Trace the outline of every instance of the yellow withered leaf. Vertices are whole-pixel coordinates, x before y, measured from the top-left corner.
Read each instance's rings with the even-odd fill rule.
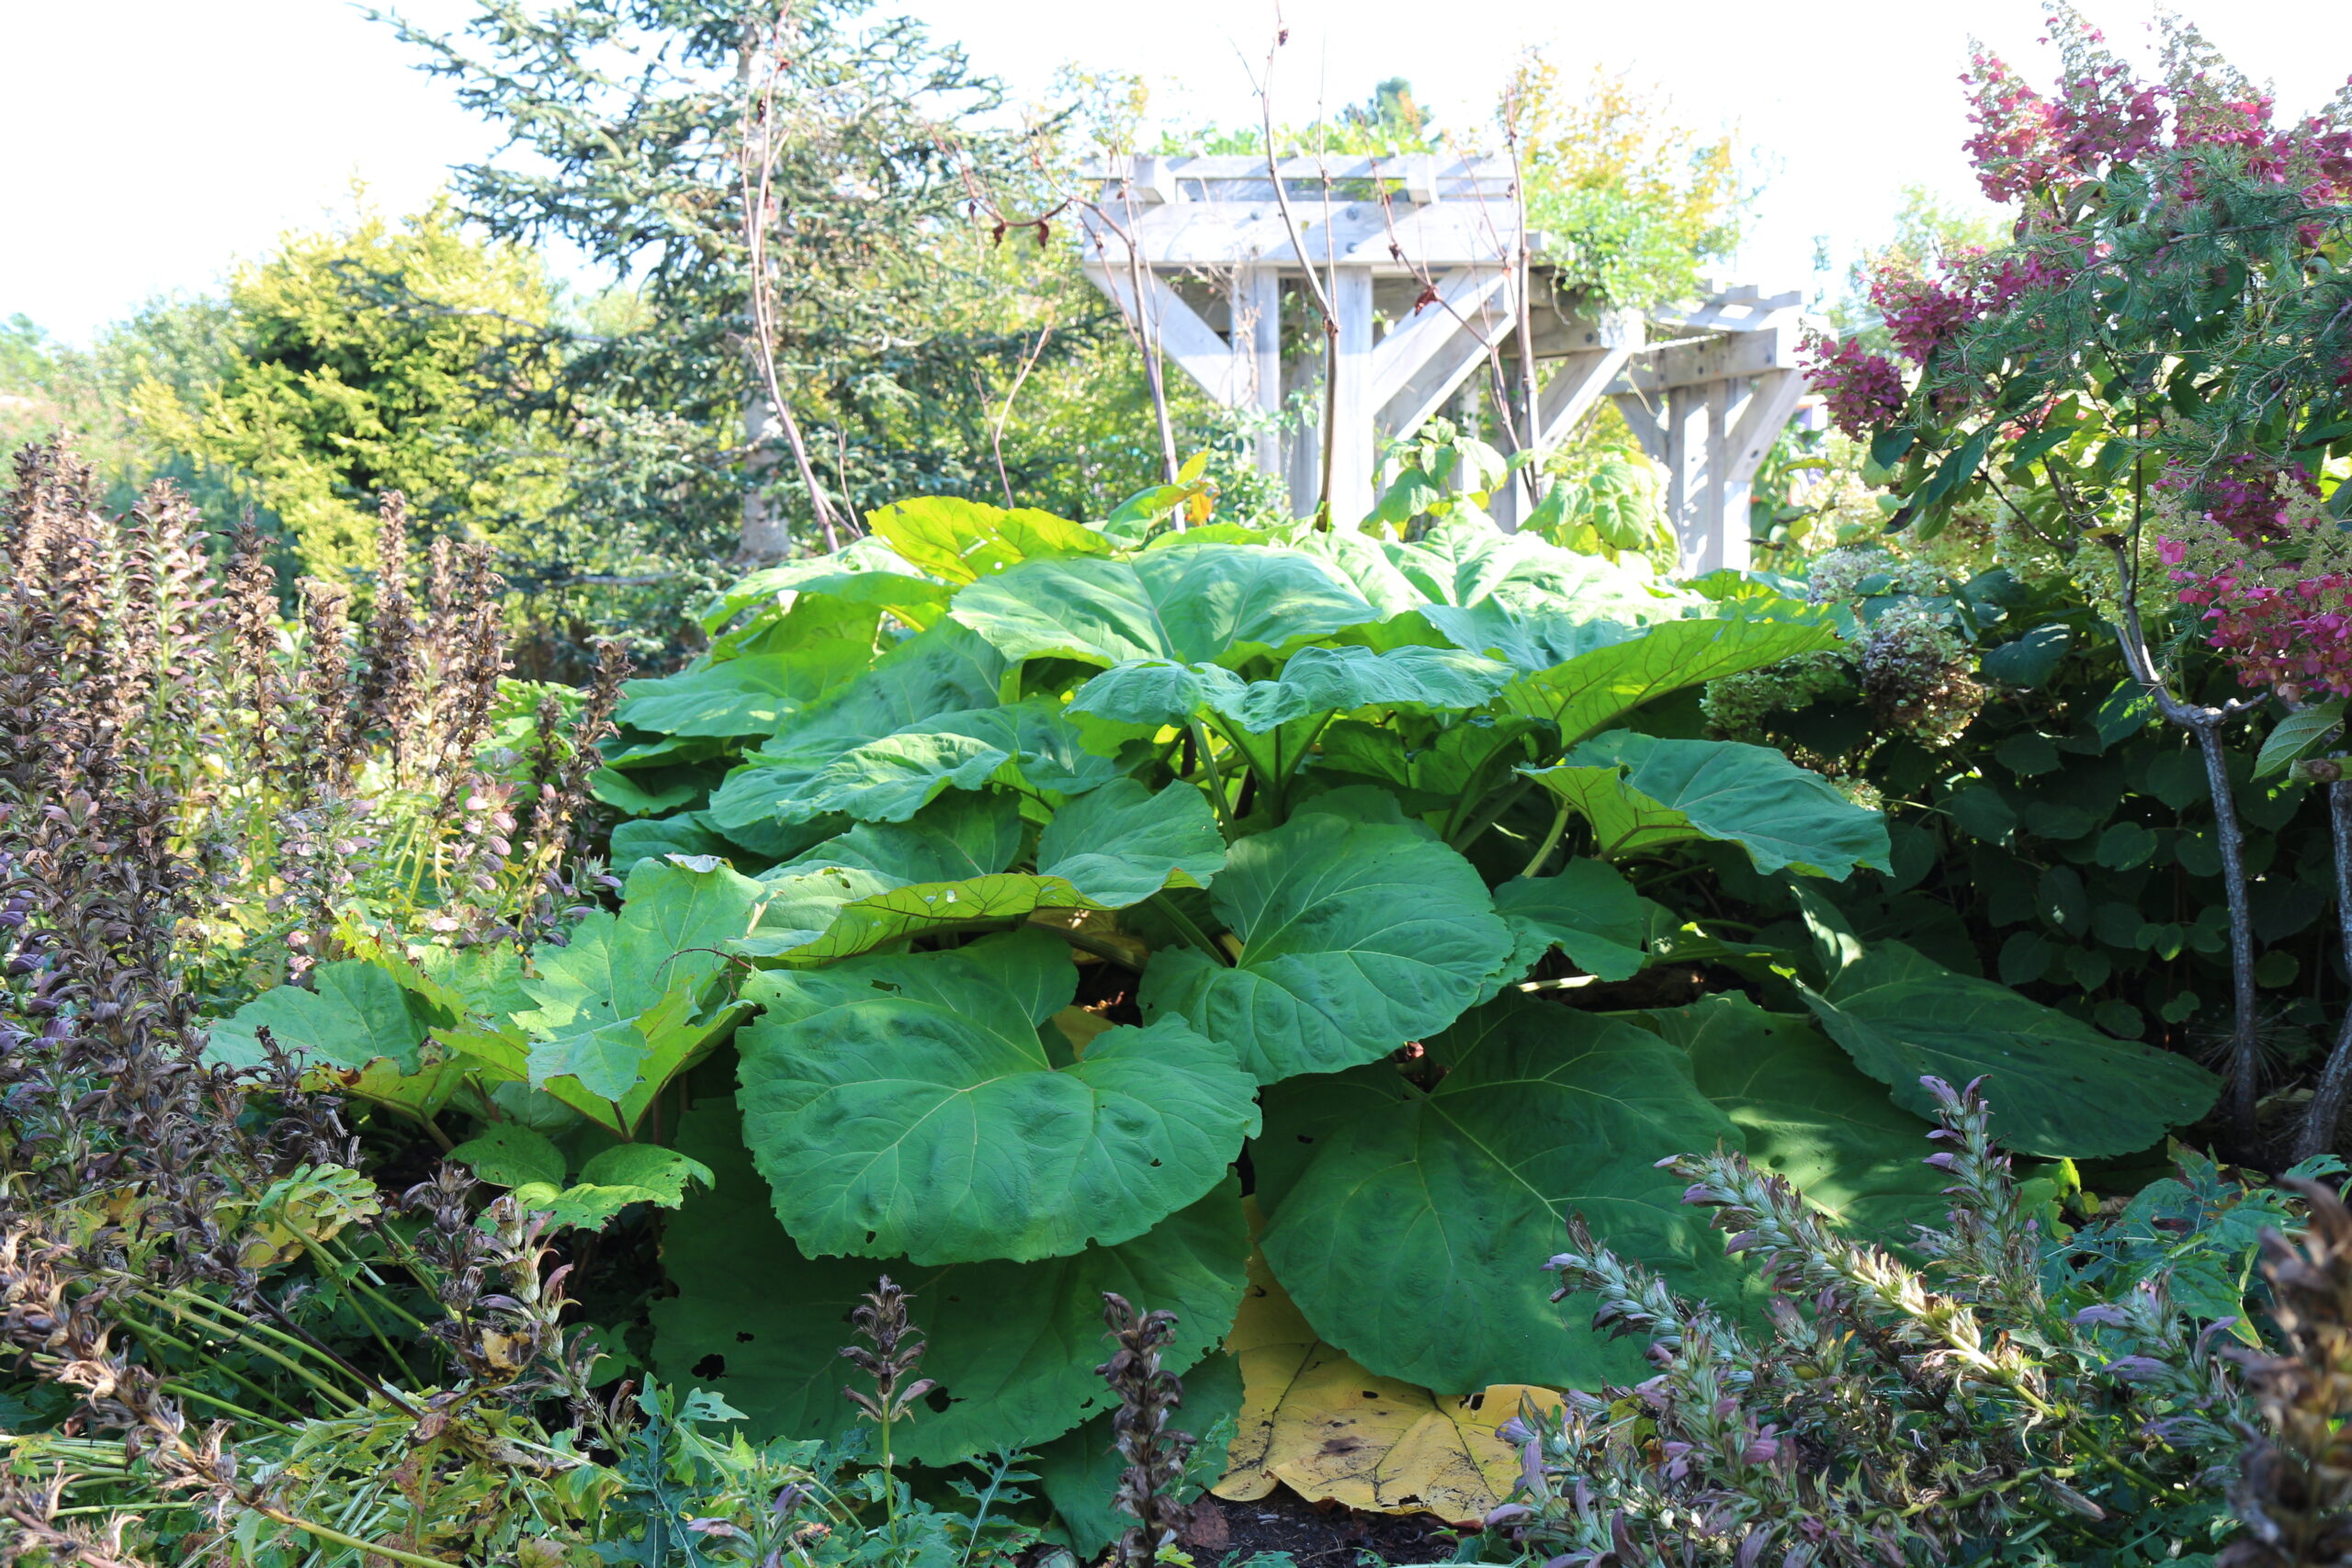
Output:
[[[1101,1015],[1075,1006],[1063,1009],[1052,1015],[1050,1021],[1070,1043],[1074,1050],[1082,1055],[1086,1047],[1094,1038],[1114,1027],[1111,1021]]]
[[[1375,1376],[1319,1338],[1253,1249],[1247,1289],[1227,1346],[1241,1365],[1245,1400],[1228,1455],[1230,1469],[1213,1491],[1229,1501],[1264,1497],[1279,1482],[1307,1498],[1371,1512],[1429,1513],[1458,1525],[1476,1522],[1509,1494],[1519,1469],[1519,1455],[1496,1431],[1519,1412],[1523,1395],[1544,1409],[1557,1408],[1560,1395],[1547,1389],[1502,1384],[1465,1395],[1444,1395],[1396,1380]]]

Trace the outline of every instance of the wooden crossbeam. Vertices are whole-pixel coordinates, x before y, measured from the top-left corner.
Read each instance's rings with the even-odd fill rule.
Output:
[[[1139,302],[1125,269],[1089,262],[1083,269],[1090,279],[1116,302],[1130,321],[1143,321],[1147,333],[1155,336],[1165,356],[1181,366],[1216,401],[1231,406],[1249,392],[1250,379],[1239,373],[1231,345],[1206,322],[1159,273],[1143,271],[1144,293]]]
[[[1762,330],[1712,335],[1702,343],[1673,344],[1637,357],[1627,367],[1622,385],[1612,390],[1655,397],[1678,388],[1701,385],[1729,378],[1750,377],[1795,367],[1802,335],[1801,323],[1789,320]]]
[[[1464,308],[1462,320],[1447,317],[1450,328],[1411,373],[1385,387],[1385,395],[1377,399],[1376,424],[1383,437],[1395,440],[1408,435],[1442,407],[1459,387],[1487,361],[1489,352],[1508,340],[1516,324],[1508,286],[1473,309]]]
[[[1285,182],[1320,186],[1326,182],[1360,182],[1375,178],[1405,182],[1408,188],[1421,181],[1433,200],[1473,196],[1507,197],[1511,177],[1508,163],[1498,159],[1442,159],[1430,153],[1383,157],[1368,155],[1325,158],[1294,155],[1278,161],[1279,176]],[[1081,172],[1081,178],[1106,186],[1155,184],[1165,179],[1211,186],[1258,185],[1272,196],[1266,158],[1256,154],[1117,157]]]
[[[1515,220],[1507,202],[1490,206],[1450,201],[1418,207],[1408,202],[1300,200],[1291,203],[1305,260],[1277,204],[1270,197],[1250,202],[1192,201],[1140,207],[1121,220],[1148,265],[1180,270],[1264,264],[1296,270],[1306,265],[1367,265],[1385,276],[1505,265],[1516,245]],[[1084,226],[1087,254],[1105,265],[1124,267],[1126,243],[1119,234],[1089,220]]]
[[[1763,373],[1750,386],[1745,409],[1737,411],[1728,442],[1727,481],[1746,491],[1781,431],[1793,415],[1808,387],[1802,371],[1785,369]]]
[[[1534,442],[1544,449],[1557,445],[1591,412],[1611,384],[1616,380],[1634,351],[1631,345],[1618,344],[1581,350],[1563,357],[1538,394]]]
[[[1516,318],[1510,297],[1509,273],[1498,266],[1484,269],[1465,267],[1452,271],[1438,280],[1437,299],[1419,305],[1412,315],[1392,328],[1378,348],[1373,370],[1372,406],[1382,409],[1433,359],[1447,342],[1468,333],[1482,344],[1498,342]]]

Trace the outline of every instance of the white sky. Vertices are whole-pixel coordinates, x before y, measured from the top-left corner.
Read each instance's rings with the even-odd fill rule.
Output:
[[[355,179],[392,211],[421,206],[453,163],[487,152],[490,132],[460,112],[382,28],[338,0],[0,0],[0,133],[13,187],[0,216],[0,320],[20,311],[57,336],[78,342],[157,292],[210,287],[235,256],[264,254],[279,232],[347,208]],[[1596,62],[1658,82],[1689,123],[1735,126],[1768,175],[1736,274],[1775,288],[1809,287],[1816,235],[1839,265],[1886,232],[1905,183],[1920,182],[1963,199],[1973,193],[1957,148],[1966,130],[1958,77],[1973,32],[2040,81],[2049,69],[2037,0],[1287,0],[1276,107],[1288,119],[1363,97],[1378,79],[1402,74],[1445,125],[1482,120],[1513,48],[1544,43],[1571,72]],[[883,0],[884,8],[919,14],[1020,93],[1037,94],[1062,62],[1140,72],[1155,85],[1154,113],[1181,124],[1255,119],[1249,72],[1262,64],[1273,25],[1273,0]],[[2180,0],[2181,6],[2243,70],[2275,82],[2283,111],[2310,109],[2352,72],[2352,6],[2312,0]],[[2152,0],[2086,0],[2084,8],[2126,47],[2144,39]],[[452,27],[469,12],[469,0],[405,0],[403,10],[427,23]]]

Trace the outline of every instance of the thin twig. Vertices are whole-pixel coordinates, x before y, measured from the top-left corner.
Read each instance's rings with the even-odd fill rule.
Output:
[[[1002,442],[1005,426],[1019,392],[1045,349],[1055,325],[1050,320],[1041,328],[1036,345],[1023,360],[991,429],[991,451],[1008,509],[1014,507],[1015,502],[1002,456]]]
[[[816,477],[798,422],[783,395],[775,363],[779,332],[767,235],[774,214],[774,178],[781,141],[775,123],[776,88],[784,70],[783,34],[790,16],[789,3],[779,6],[758,52],[765,71],[757,95],[747,95],[742,125],[741,169],[744,231],[751,273],[752,346],[763,382],[770,417],[784,430],[799,477],[829,551],[840,544],[836,514]],[[741,57],[740,82],[750,88],[753,52],[748,37]]]

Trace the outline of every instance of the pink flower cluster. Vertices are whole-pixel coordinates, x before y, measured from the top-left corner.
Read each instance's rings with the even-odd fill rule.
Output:
[[[1984,313],[2004,310],[2028,291],[2060,287],[2074,276],[2076,269],[2062,259],[2043,252],[2032,251],[2000,257],[1997,267],[1986,272],[1980,269],[1980,310]]]
[[[1803,344],[1802,355],[1812,387],[1821,392],[1834,424],[1857,440],[1865,440],[1900,417],[1905,399],[1902,376],[1892,361],[1865,350],[1857,339],[1835,339],[1815,333]]]
[[[2183,604],[2199,611],[2210,645],[2224,653],[2247,687],[2269,687],[2298,699],[2352,695],[2352,539],[2325,513],[2308,475],[2257,459],[2241,457],[2230,473],[2203,484],[2201,508],[2193,511],[2176,494],[2160,508],[2165,518],[2156,547]]]
[[[2155,85],[2136,83],[2123,62],[2107,61],[2064,83],[2061,100],[2050,112],[2050,128],[2054,138],[2057,164],[2076,171],[2134,162],[2161,144],[2164,116]]]
[[[1972,55],[1970,71],[1962,77],[1972,99],[1969,119],[1978,129],[1962,145],[1979,174],[1980,186],[1988,198],[2002,204],[2022,197],[2049,180],[2047,152],[2052,140],[2052,107],[1998,57],[1980,50]]]
[[[1973,256],[1963,257],[1941,277],[1929,276],[1905,266],[1883,266],[1870,283],[1870,297],[1904,356],[1923,366],[1932,353],[1980,319],[2008,308],[2030,290],[2056,288],[2068,280],[2075,271],[2064,259],[2041,251],[2024,251],[1988,261]]]
[[[2003,204],[2073,182],[2098,179],[2119,165],[2137,164],[2166,149],[2180,154],[2202,148],[2233,149],[2249,175],[2281,185],[2295,185],[2313,206],[2338,203],[2352,196],[2352,131],[2320,115],[2288,129],[2273,125],[2273,99],[2234,80],[2218,84],[2202,73],[2166,85],[2138,81],[2125,63],[2104,53],[2095,30],[2068,39],[2071,73],[2060,82],[2055,101],[2036,92],[1999,57],[1979,50],[1962,79],[1968,88],[1974,132],[1963,144],[1987,197]],[[2184,159],[2176,175],[2177,195],[2187,201],[2197,198],[2195,164]]]
[[[1968,289],[1950,288],[1943,281],[1906,270],[1885,270],[1874,276],[1868,290],[1871,305],[1879,311],[1902,354],[1915,364],[1924,364],[1931,353],[1982,314]]]
[[[2278,588],[2226,568],[2207,578],[2177,566],[2171,573],[2184,604],[2202,607],[2209,645],[2223,651],[2247,687],[2272,687],[2294,697],[2352,696],[2352,573],[2332,572],[2295,580]],[[2185,545],[2165,539],[2158,547],[2167,562],[2181,560]]]

